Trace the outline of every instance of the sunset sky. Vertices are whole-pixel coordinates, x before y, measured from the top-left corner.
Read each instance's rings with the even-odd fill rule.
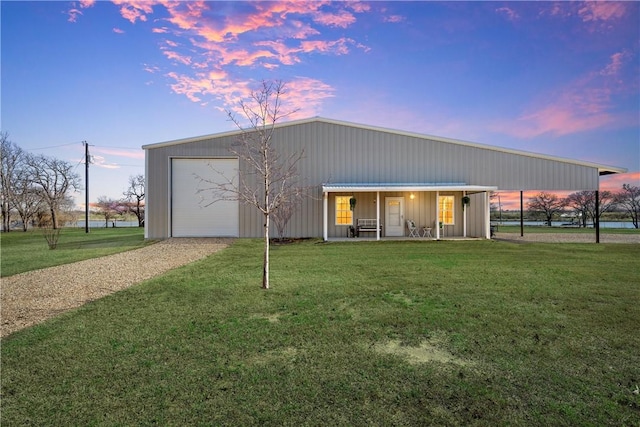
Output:
[[[296,1],[244,2],[240,1],[78,1],[1,1],[1,127],[17,145],[31,152],[58,157],[74,164],[84,183],[83,141],[89,142],[91,155],[90,201],[102,196],[120,198],[130,176],[145,173],[142,145],[236,129],[224,112],[233,109],[263,80],[284,80],[288,92],[285,109],[300,109],[294,118],[317,116],[500,146],[627,168],[629,173],[602,179],[601,189],[618,190],[623,183],[640,184],[640,2],[506,2]],[[79,205],[84,202],[84,191],[76,194]]]

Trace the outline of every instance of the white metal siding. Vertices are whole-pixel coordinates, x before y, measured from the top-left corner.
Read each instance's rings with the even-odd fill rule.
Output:
[[[322,203],[321,184],[333,182],[372,183],[464,183],[470,185],[495,186],[502,190],[547,191],[566,190],[573,191],[598,189],[598,167],[563,160],[451,142],[391,130],[371,129],[318,119],[297,124],[280,127],[275,130],[272,143],[282,159],[294,153],[304,152],[304,159],[297,165],[306,186],[313,187],[311,196],[302,203],[287,225],[287,235],[291,237],[322,236]],[[168,209],[171,205],[170,171],[171,158],[221,158],[230,156],[229,147],[238,138],[238,134],[226,133],[147,147],[147,229],[149,238],[169,237],[171,230],[168,226],[172,218]],[[242,237],[261,237],[263,232],[264,218],[253,206],[240,204],[237,234]],[[358,204],[359,210],[357,217],[371,216],[376,212],[372,194]],[[411,214],[425,224],[435,221],[428,208]],[[251,182],[250,168],[240,161],[240,173]],[[475,233],[474,224],[469,224],[470,229]],[[329,212],[335,208],[330,203]]]
[[[216,182],[228,178],[233,179],[237,176],[238,164],[238,159],[206,159],[198,158],[194,159],[174,158],[171,162],[171,237],[237,237],[239,216],[238,207],[238,202],[234,200],[214,200],[214,196],[209,192],[198,191],[212,187],[211,183],[204,182],[202,178]]]

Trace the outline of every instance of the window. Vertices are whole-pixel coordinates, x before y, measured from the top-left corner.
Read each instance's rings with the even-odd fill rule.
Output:
[[[336,218],[335,225],[353,225],[353,213],[350,209],[350,200],[351,196],[336,196],[335,202],[336,210]]]
[[[438,201],[439,205],[439,222],[445,225],[454,225],[454,196],[440,196]]]

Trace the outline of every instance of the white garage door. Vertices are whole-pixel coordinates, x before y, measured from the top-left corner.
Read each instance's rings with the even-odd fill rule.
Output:
[[[234,179],[237,183],[238,159],[204,159],[172,159],[171,168],[171,236],[176,237],[239,237],[239,210],[237,201],[221,200],[213,201],[216,197],[212,191],[198,191],[208,188],[212,188],[214,184],[202,181],[202,177],[212,181],[219,182],[229,179]]]

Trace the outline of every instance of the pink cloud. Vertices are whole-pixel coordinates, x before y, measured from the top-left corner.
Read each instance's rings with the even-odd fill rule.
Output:
[[[144,64],[144,70],[150,73],[155,73],[161,70],[160,69],[158,66],[153,66],[146,64]]]
[[[611,30],[616,22],[624,18],[628,11],[628,7],[625,1],[590,1],[582,2],[559,1],[554,3],[540,2],[543,5],[539,15],[546,15],[567,20],[577,20],[582,24],[582,28],[589,32],[607,32]]]
[[[508,7],[501,7],[494,10],[498,13],[502,15],[506,16],[509,21],[515,21],[519,19],[520,17],[518,13],[513,9]]]
[[[305,39],[311,36],[315,36],[320,34],[320,32],[314,28],[309,25],[297,20],[291,20],[289,23],[289,27],[284,30],[281,35],[285,38],[301,39]]]
[[[301,43],[301,50],[305,52],[313,52],[315,51],[323,53],[331,53],[337,55],[344,55],[349,53],[349,49],[348,45],[356,43],[351,39],[346,38],[342,38],[334,41],[305,41]]]
[[[356,21],[354,15],[344,10],[337,13],[317,13],[315,17],[314,16],[314,21],[323,25],[328,26],[333,26],[342,28],[346,28],[351,25]]]
[[[248,96],[251,92],[247,88],[247,84],[242,82],[233,82],[224,70],[218,70],[205,73],[199,73],[194,77],[171,72],[166,75],[176,81],[170,86],[175,93],[184,95],[193,102],[202,103],[202,96],[209,95],[222,100],[226,104],[237,104],[238,101]]]
[[[120,167],[118,164],[114,163],[108,163],[104,156],[92,155],[91,158],[91,165],[97,167],[107,169],[119,169]]]
[[[123,157],[132,159],[143,160],[145,157],[143,150],[135,150],[137,151],[116,149],[101,147],[95,147],[91,149],[93,153],[98,153],[110,155],[119,157]]]
[[[369,3],[362,2],[358,1],[349,1],[351,2],[347,2],[346,6],[353,10],[354,12],[359,13],[369,12],[371,9],[371,7]]]
[[[69,14],[68,22],[72,22],[73,23],[77,22],[78,16],[83,14],[79,9],[73,8],[67,11],[68,16]]]
[[[124,34],[125,32],[124,30],[120,29],[121,28],[114,27],[112,31],[117,34]]]
[[[72,22],[75,23],[80,15],[83,15],[83,13],[80,9],[84,9],[91,7],[95,4],[95,0],[80,0],[78,3],[80,10],[77,5],[76,2],[72,2],[72,8],[65,12],[69,15],[68,22]]]
[[[394,23],[400,23],[404,21],[405,21],[405,17],[404,17],[400,15],[389,15],[391,16],[386,16],[383,18],[385,22]]]
[[[609,76],[618,74],[626,61],[630,58],[631,54],[627,51],[623,51],[621,52],[617,52],[610,56],[610,63],[602,70],[601,70],[600,74]]]
[[[166,8],[170,16],[168,19],[169,22],[177,26],[181,29],[188,30],[192,30],[198,28],[202,17],[203,12],[209,9],[205,1],[181,2],[163,0],[163,4]]]
[[[334,89],[330,86],[318,80],[310,78],[297,78],[285,83],[284,91],[280,94],[281,112],[289,113],[285,119],[292,120],[318,115],[323,101],[334,96]],[[242,92],[238,94],[243,98],[238,98],[235,103],[230,103],[231,106],[230,110],[240,118],[244,117],[244,113],[238,104],[238,101],[242,100],[246,102],[249,107],[257,111],[258,106],[254,105],[250,97],[252,89],[247,84]]]
[[[608,21],[617,19],[623,17],[626,11],[626,8],[623,2],[597,1],[586,1],[578,11],[579,16],[582,18],[583,22],[596,21]]]
[[[119,7],[122,17],[132,23],[145,22],[157,6],[166,9],[166,18],[161,18],[168,26],[154,25],[151,31],[157,34],[173,33],[179,42],[166,40],[159,45],[164,56],[171,61],[171,67],[181,67],[180,71],[170,70],[164,74],[173,82],[169,85],[174,93],[185,96],[191,101],[205,105],[215,99],[227,109],[250,95],[249,82],[230,77],[241,67],[262,67],[269,70],[302,62],[302,56],[317,53],[328,55],[345,55],[355,48],[367,51],[367,47],[348,37],[331,40],[322,39],[320,27],[346,28],[356,22],[356,14],[370,11],[371,4],[357,1],[333,2],[327,0],[311,1],[278,1],[233,3],[229,5],[210,1],[134,0],[111,0]],[[288,88],[288,102],[303,101],[304,111],[319,110],[321,101],[333,95],[333,88],[315,79],[295,78]],[[221,14],[221,8],[234,7],[234,13]],[[145,70],[152,73],[159,72],[159,67],[145,66]]]
[[[621,190],[623,184],[628,184],[636,186],[640,186],[640,170],[631,172],[620,174],[609,175],[601,177],[600,182],[600,190],[605,191],[617,192]]]
[[[191,57],[185,56],[173,51],[165,50],[162,52],[168,59],[173,60],[184,65],[190,65],[192,62]]]
[[[615,124],[629,123],[628,118],[621,115],[616,115],[612,110],[612,97],[626,92],[618,76],[628,61],[631,55],[626,52],[619,52],[610,56],[610,60],[601,70],[587,74],[562,88],[556,89],[552,93],[544,95],[544,102],[529,109],[514,120],[494,126],[494,130],[523,138],[530,138],[545,134],[564,135],[596,129]]]
[[[318,115],[324,100],[334,97],[335,89],[329,85],[317,79],[300,77],[286,83],[285,90],[283,97],[283,105],[287,111],[297,111],[288,119],[298,119]]]
[[[116,5],[121,6],[120,11],[122,17],[128,20],[134,24],[137,20],[144,21],[148,20],[146,15],[153,13],[153,1],[145,0],[111,0]]]

